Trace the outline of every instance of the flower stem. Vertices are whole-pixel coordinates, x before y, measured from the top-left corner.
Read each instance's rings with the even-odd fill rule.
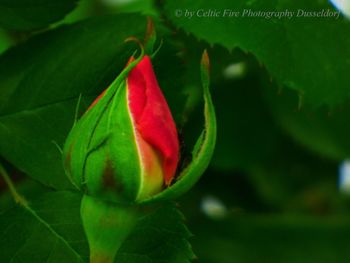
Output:
[[[11,179],[6,170],[0,162],[0,173],[4,180],[8,188],[16,203],[17,203],[25,207],[29,206],[28,205],[28,203],[25,198],[18,193]]]
[[[117,252],[135,225],[137,217],[136,211],[131,207],[124,206],[111,203],[86,195],[84,195],[81,205],[81,214],[83,225],[88,241],[90,249],[90,263],[113,263]]]

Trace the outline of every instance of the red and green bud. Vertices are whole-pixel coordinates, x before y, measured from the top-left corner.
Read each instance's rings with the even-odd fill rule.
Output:
[[[64,165],[67,174],[75,186],[89,195],[119,203],[142,203],[175,198],[191,188],[205,170],[208,165],[214,149],[216,134],[215,114],[209,91],[209,77],[208,73],[209,63],[207,52],[203,55],[201,68],[204,92],[205,112],[205,129],[200,137],[192,154],[192,162],[182,171],[178,171],[179,161],[179,142],[176,126],[169,108],[156,79],[149,56],[144,56],[143,52],[136,60],[132,57],[126,67],[108,88],[95,100],[82,117],[74,126],[67,139],[64,149]]]
[[[207,53],[203,53],[201,68],[204,104],[205,129],[199,137],[192,153],[192,162],[182,170],[178,170],[179,162],[179,142],[176,126],[166,101],[161,91],[152,68],[150,56],[143,56],[143,50],[141,54],[136,60],[132,57],[126,67],[107,89],[94,101],[79,121],[75,123],[66,141],[64,149],[64,166],[68,176],[76,187],[85,193],[81,206],[81,215],[84,228],[90,246],[90,262],[113,262],[119,248],[132,229],[138,217],[139,204],[149,203],[177,198],[192,187],[207,168],[214,150],[216,135],[216,126],[215,113],[209,90],[209,61]]]
[[[170,184],[175,175],[179,159],[179,144],[176,126],[166,101],[160,89],[153,70],[150,58],[142,55],[138,60],[131,59],[127,66],[117,79],[95,100],[80,120],[76,123],[67,140],[64,151],[66,171],[76,186],[91,195],[99,196],[115,201],[139,201],[150,197],[158,193]]]

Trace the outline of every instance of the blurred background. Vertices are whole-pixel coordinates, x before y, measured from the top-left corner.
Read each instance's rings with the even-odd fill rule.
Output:
[[[165,32],[164,42],[158,56],[164,61],[169,61],[169,69],[155,60],[155,70],[180,128],[185,150],[190,149],[203,126],[199,62],[202,51],[207,47],[211,60],[212,94],[217,113],[218,129],[217,146],[210,167],[195,188],[179,200],[179,205],[184,214],[189,228],[193,235],[190,241],[200,262],[209,263],[248,263],[281,262],[285,263],[338,262],[350,262],[350,169],[350,139],[350,103],[345,102],[342,106],[332,108],[322,107],[316,109],[303,104],[302,93],[279,86],[264,67],[254,56],[239,49],[228,50],[219,45],[210,45],[175,27],[164,16],[159,7],[162,3],[145,0],[82,0],[77,8],[64,19],[53,26],[73,23],[88,17],[112,13],[140,13],[155,17],[157,31]],[[26,196],[35,196],[42,192],[42,187],[6,163],[21,192]],[[0,52],[30,37],[32,33],[22,33],[0,30]],[[0,201],[3,210],[12,203],[4,183],[0,181],[1,196]],[[176,85],[169,84],[169,75],[173,70],[178,77]],[[173,95],[179,91],[187,99],[183,100]]]

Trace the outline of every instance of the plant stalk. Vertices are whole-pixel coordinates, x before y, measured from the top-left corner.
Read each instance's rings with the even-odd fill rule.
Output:
[[[16,203],[17,203],[25,207],[29,206],[28,205],[28,203],[25,198],[18,193],[11,179],[6,170],[0,162],[0,173],[4,180],[8,188]]]
[[[124,206],[111,203],[86,195],[84,195],[81,205],[81,214],[83,225],[88,241],[90,249],[90,263],[113,263],[119,249],[131,231],[133,229],[137,219],[137,212],[131,207]]]

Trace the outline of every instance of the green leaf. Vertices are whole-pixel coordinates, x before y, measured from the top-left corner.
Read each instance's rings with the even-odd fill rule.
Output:
[[[131,234],[119,250],[115,262],[118,263],[152,263],[156,262],[179,263],[189,263],[194,257],[191,246],[188,241],[188,239],[191,235],[184,223],[184,218],[181,212],[176,208],[174,204],[166,204],[156,210],[140,219],[140,220]]]
[[[231,50],[238,47],[245,51],[253,53],[260,62],[264,64],[272,76],[276,79],[280,86],[286,86],[297,91],[305,103],[316,107],[322,105],[333,106],[343,102],[350,94],[349,89],[350,75],[348,74],[350,61],[345,58],[350,56],[350,22],[340,17],[339,19],[322,17],[296,17],[297,12],[292,19],[284,18],[242,17],[243,10],[264,11],[291,11],[298,12],[298,10],[317,11],[324,9],[336,10],[325,0],[320,1],[284,0],[252,1],[236,0],[238,1],[220,0],[214,2],[198,0],[192,1],[191,4],[183,0],[179,1],[167,1],[164,8],[167,15],[175,25],[193,34],[198,38],[206,40],[211,44],[220,44]],[[196,12],[211,11],[221,12],[218,17],[202,17]],[[240,12],[239,17],[223,17],[224,9]],[[194,12],[194,16],[190,19],[186,16],[186,12]]]
[[[17,207],[1,215],[0,216],[0,245],[2,260],[4,262],[58,262],[87,262],[88,254],[88,247],[85,238],[84,232],[80,221],[80,207],[81,195],[64,191],[62,192],[48,193],[24,207]]]
[[[83,103],[81,108],[85,108],[94,97],[109,85],[122,69],[137,46],[132,43],[124,43],[125,38],[132,36],[141,37],[145,31],[146,25],[146,19],[136,15],[124,15],[104,17],[88,20],[69,26],[63,26],[55,30],[34,37],[22,45],[13,48],[0,57],[0,91],[2,95],[0,99],[0,154],[17,167],[39,181],[52,187],[63,189],[70,188],[71,184],[64,174],[60,153],[55,144],[62,146],[68,133],[74,123],[74,114],[79,95],[83,94]]]
[[[10,0],[0,0],[0,26],[6,29],[23,31],[28,30],[40,29],[41,28],[46,27],[52,23],[60,20],[68,13],[76,7],[78,0],[62,0],[58,1],[52,0],[18,0],[14,1]]]

